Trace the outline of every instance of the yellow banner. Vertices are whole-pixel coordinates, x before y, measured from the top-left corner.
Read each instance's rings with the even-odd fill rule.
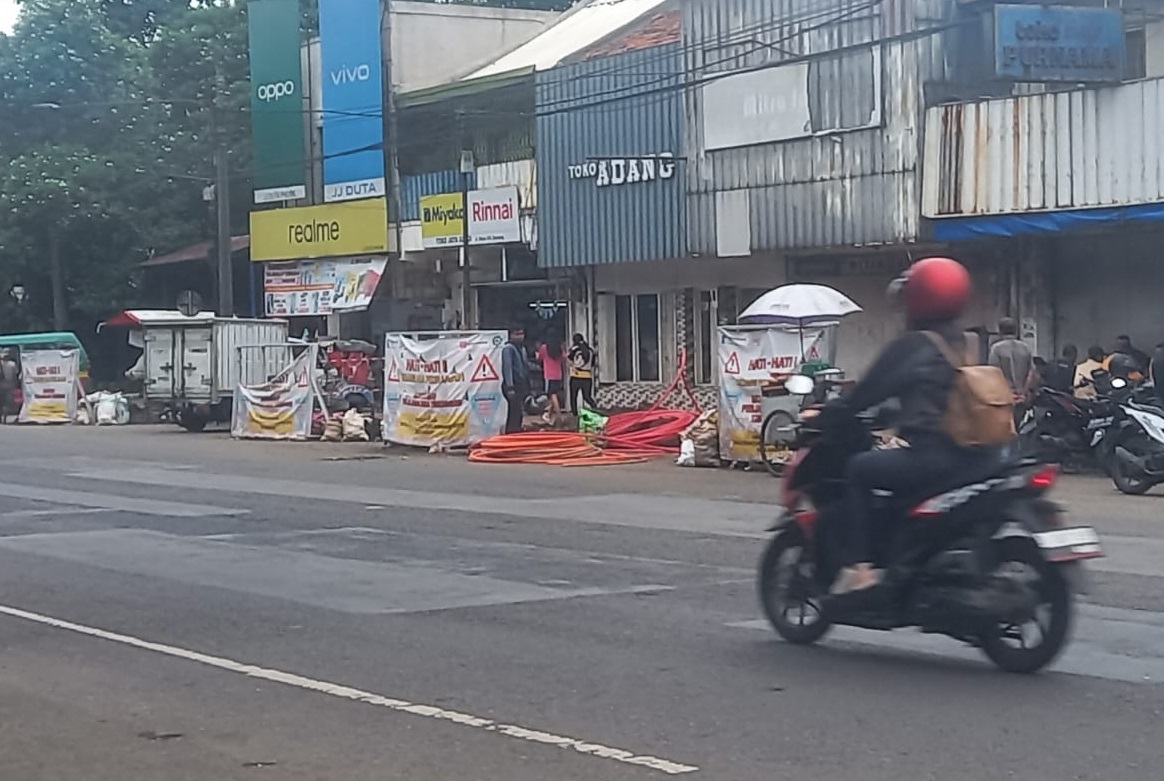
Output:
[[[255,211],[250,214],[251,260],[256,261],[270,261],[338,257],[388,251],[387,211],[385,199],[370,199],[306,207]]]
[[[420,209],[423,246],[427,248],[436,248],[458,246],[462,243],[464,226],[463,197],[461,193],[444,193],[424,196],[420,200]]]

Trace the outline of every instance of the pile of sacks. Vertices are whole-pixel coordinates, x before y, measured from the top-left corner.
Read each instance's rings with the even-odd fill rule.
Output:
[[[130,412],[129,403],[121,392],[115,393],[100,391],[88,395],[83,398],[84,404],[79,406],[76,415],[76,423],[83,425],[125,425],[130,423]]]
[[[709,410],[702,413],[681,435],[681,450],[676,463],[681,466],[716,467],[720,465],[717,410]]]
[[[367,430],[368,420],[357,410],[353,408],[341,413],[335,413],[326,420],[321,440],[327,442],[353,441],[360,442],[369,442],[370,438]]]

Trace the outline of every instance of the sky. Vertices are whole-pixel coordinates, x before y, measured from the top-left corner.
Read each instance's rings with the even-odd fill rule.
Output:
[[[0,0],[0,32],[10,32],[17,14],[17,8],[14,0]]]

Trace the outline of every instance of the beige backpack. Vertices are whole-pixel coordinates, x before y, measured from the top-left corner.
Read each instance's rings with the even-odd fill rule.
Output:
[[[973,349],[977,335],[967,334],[967,348],[964,356],[959,356],[941,336],[934,332],[926,332],[927,336],[957,370],[957,377],[949,397],[947,409],[943,422],[943,428],[957,444],[964,447],[999,446],[1012,442],[1016,436],[1014,417],[1014,396],[1003,372],[995,366],[978,365]]]

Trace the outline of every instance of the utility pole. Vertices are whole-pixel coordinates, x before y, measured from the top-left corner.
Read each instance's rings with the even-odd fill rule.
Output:
[[[469,256],[470,228],[469,199],[469,176],[474,171],[473,151],[468,147],[463,111],[458,111],[458,124],[462,141],[462,147],[460,163],[461,184],[462,230],[460,249],[460,264],[462,275],[462,299],[461,303],[462,313],[462,330],[468,330],[470,326],[470,314],[472,302],[471,279],[471,270]]]
[[[215,63],[215,92],[212,105],[211,116],[213,124],[211,136],[215,145],[214,161],[215,169],[215,184],[214,188],[216,235],[217,314],[221,317],[231,317],[234,313],[234,303],[230,206],[230,187],[227,151],[224,145],[219,110],[221,98],[225,90],[225,81],[220,65]]]
[[[399,152],[393,62],[394,49],[393,44],[394,23],[392,17],[392,0],[382,0],[382,11],[384,22],[382,26],[383,66],[383,104],[382,109],[384,138],[385,176],[388,223],[389,231],[395,230],[396,248],[395,257],[389,260],[390,265],[386,276],[390,283],[390,290],[394,298],[402,294],[403,288],[402,261],[403,253],[403,228],[401,216],[402,196],[399,172]]]

